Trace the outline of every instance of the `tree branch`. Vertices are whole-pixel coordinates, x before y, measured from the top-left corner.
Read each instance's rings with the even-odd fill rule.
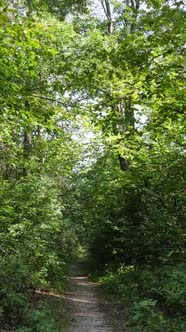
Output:
[[[50,101],[54,103],[60,104],[65,107],[74,107],[76,106],[72,104],[74,103],[69,104],[71,103],[65,103],[61,101],[48,97],[40,95],[36,95],[32,94],[34,95],[27,95],[27,97],[28,97],[32,98],[31,97],[40,99]],[[79,105],[78,104],[78,108],[83,110],[87,110],[89,108],[87,107],[83,107]],[[76,103],[80,101],[75,101],[75,103]],[[82,100],[81,98],[80,102]]]
[[[108,33],[111,34],[112,32],[112,17],[111,13],[110,4],[109,0],[101,0],[101,3],[105,13],[108,23]]]
[[[1,10],[0,15],[1,15],[5,12],[6,12],[9,7],[13,2],[13,0],[11,1]]]

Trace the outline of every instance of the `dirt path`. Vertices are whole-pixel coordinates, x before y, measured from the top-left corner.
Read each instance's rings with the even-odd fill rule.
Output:
[[[126,331],[125,327],[118,329],[108,316],[105,309],[105,302],[103,306],[97,292],[98,285],[92,282],[85,276],[81,272],[79,266],[76,264],[70,267],[69,274],[67,277],[69,285],[68,291],[64,294],[65,305],[67,312],[70,316],[71,323],[69,328],[69,332],[107,332]]]

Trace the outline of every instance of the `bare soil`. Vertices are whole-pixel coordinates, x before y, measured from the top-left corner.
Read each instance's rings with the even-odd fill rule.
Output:
[[[65,310],[68,315],[69,321],[70,322],[69,327],[66,331],[73,332],[117,332],[127,332],[126,328],[124,325],[124,314],[122,318],[123,308],[118,311],[117,306],[112,304],[108,302],[99,295],[99,285],[90,281],[86,275],[81,271],[81,267],[77,264],[72,264],[69,269],[69,273],[67,277],[69,288],[68,286],[68,290],[64,295]]]

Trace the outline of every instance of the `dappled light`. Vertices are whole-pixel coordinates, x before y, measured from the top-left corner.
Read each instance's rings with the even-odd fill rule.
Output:
[[[186,263],[185,259],[186,237],[186,168],[185,157],[186,147],[185,30],[185,2],[181,0],[20,0],[0,0],[0,332],[134,332],[186,332]]]

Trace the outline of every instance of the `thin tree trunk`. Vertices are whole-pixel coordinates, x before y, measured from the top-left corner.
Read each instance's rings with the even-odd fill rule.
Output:
[[[124,135],[126,131],[129,132],[127,139],[132,139],[133,134],[135,130],[135,123],[134,110],[131,103],[131,98],[129,95],[126,99],[124,95],[123,98],[119,98],[119,102],[112,108],[115,108],[115,112],[119,113],[120,115],[123,119],[123,125],[118,125],[118,133],[123,134]],[[108,22],[108,33],[111,34],[113,30],[113,23],[111,10],[110,1],[108,0],[101,0],[101,3],[106,17]],[[128,170],[128,169],[130,165],[130,161],[126,158],[120,154],[118,154],[118,157],[120,165],[121,170],[124,171]],[[126,0],[126,5],[130,6],[131,8],[134,12],[134,15],[136,18],[139,7],[139,0],[132,0],[129,4],[129,0],[128,1]],[[129,23],[131,24],[130,29],[133,30],[134,26],[132,25],[136,23]]]

